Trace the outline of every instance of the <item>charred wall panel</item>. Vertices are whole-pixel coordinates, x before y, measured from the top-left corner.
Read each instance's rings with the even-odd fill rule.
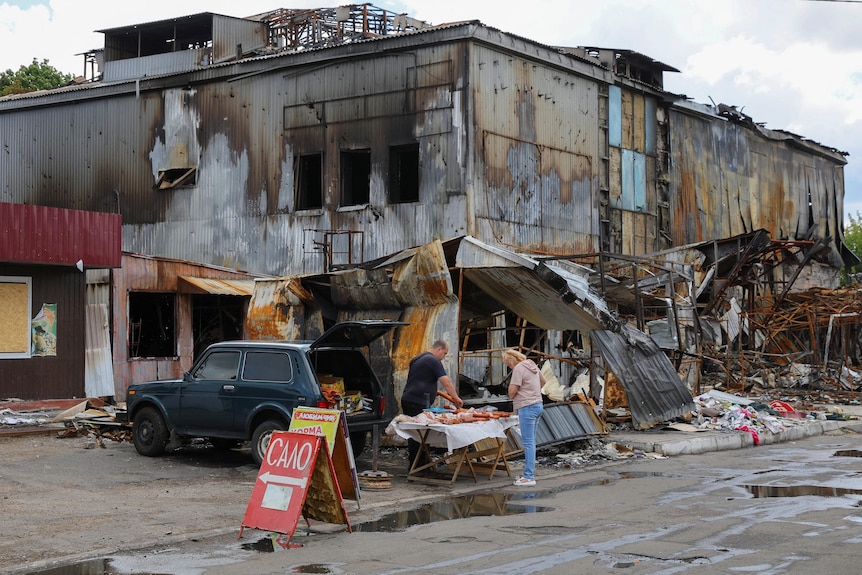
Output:
[[[471,233],[483,241],[502,243],[548,253],[590,252],[598,245],[597,202],[595,191],[599,164],[598,155],[599,136],[598,89],[597,81],[478,45],[472,52],[472,111],[475,117],[477,166],[484,167],[478,175],[473,199],[475,222],[471,222]]]
[[[671,110],[670,127],[672,176],[670,186],[671,232],[674,244],[679,245],[729,237],[765,228],[776,239],[833,238],[830,263],[842,266],[836,242],[842,241],[839,208],[843,202],[843,187],[837,167],[843,166],[844,162],[794,146],[791,137],[766,137],[745,126],[716,117],[709,118]]]
[[[56,356],[35,356],[28,359],[7,359],[0,361],[0,397],[35,400],[50,399],[81,398],[85,396],[85,275],[74,268],[40,266],[36,267],[7,265],[0,265],[0,275],[32,277],[32,295],[31,318],[35,317],[44,304],[56,304]]]

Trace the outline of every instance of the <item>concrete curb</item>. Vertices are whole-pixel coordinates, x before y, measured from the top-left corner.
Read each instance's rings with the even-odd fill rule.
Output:
[[[663,432],[646,432],[642,437],[636,431],[619,434],[611,433],[608,439],[626,446],[632,449],[669,456],[706,453],[711,452],[754,447],[755,443],[752,434],[744,431],[721,432],[717,431],[688,432],[661,431]],[[862,422],[822,421],[816,420],[800,425],[790,426],[776,433],[764,432],[759,434],[760,445],[766,445],[795,441],[805,438],[842,430],[854,433],[862,433]],[[678,433],[686,433],[685,437],[680,437]]]

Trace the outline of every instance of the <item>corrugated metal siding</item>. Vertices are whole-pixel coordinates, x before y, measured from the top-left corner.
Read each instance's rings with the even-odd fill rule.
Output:
[[[75,269],[41,266],[17,266],[0,264],[0,275],[32,277],[32,299],[31,318],[37,314],[44,303],[57,304],[57,355],[24,359],[9,359],[0,361],[0,398],[50,399],[83,398],[85,394],[85,319],[84,311],[85,287],[85,275]]]
[[[470,227],[472,235],[489,242],[501,239],[509,245],[546,253],[575,253],[592,251],[598,243],[596,186],[599,162],[599,135],[598,86],[596,81],[498,52],[485,46],[474,46],[471,53],[472,109],[478,131],[478,165],[484,166],[481,183],[474,187],[475,224]]]
[[[212,19],[213,47],[213,58],[215,62],[229,60],[238,56],[248,54],[254,50],[265,47],[268,42],[268,32],[265,23],[245,21],[240,19],[213,14]]]
[[[112,365],[110,325],[108,306],[103,304],[86,305],[85,319],[86,323],[86,336],[85,389],[87,397],[103,397],[115,395]]]
[[[103,76],[106,81],[120,81],[174,73],[178,71],[191,71],[200,66],[209,56],[210,51],[207,47],[195,50],[184,50],[176,52],[145,56],[138,58],[129,58],[104,62],[103,67]]]
[[[800,239],[831,236],[833,240],[831,262],[842,266],[836,244],[842,225],[839,207],[843,202],[843,186],[834,174],[843,163],[801,150],[784,140],[767,139],[740,125],[719,119],[710,119],[670,110],[670,127],[672,176],[670,197],[671,231],[674,244],[679,245],[730,237],[759,229],[767,229],[773,237]]]
[[[561,245],[564,251],[589,251],[595,227],[592,216],[597,119],[563,136],[556,121],[563,116],[573,121],[595,108],[593,82],[577,79],[575,74],[608,75],[604,71],[545,47],[480,26],[465,26],[385,40],[388,51],[381,56],[379,41],[200,69],[193,89],[188,89],[188,75],[149,77],[136,83],[106,85],[75,91],[45,97],[54,105],[21,110],[5,108],[0,116],[0,137],[12,152],[0,158],[0,171],[8,175],[0,200],[123,213],[122,246],[126,250],[278,275],[323,272],[323,253],[316,245],[325,230],[353,230],[364,235],[364,251],[357,256],[368,261],[403,248],[478,231],[490,242],[497,237],[490,229],[477,230],[464,184],[474,170],[472,105],[483,109],[475,121],[500,121],[512,108],[489,117],[486,105],[493,103],[479,65],[468,65],[477,37],[486,43],[479,56],[488,64],[494,58],[510,68],[508,52],[489,48],[495,44],[527,53],[538,62],[536,72],[506,71],[502,75],[535,83],[536,92],[516,101],[523,109],[524,130],[507,125],[504,136],[538,134],[527,140],[543,147],[539,176],[531,184],[539,192],[524,216],[540,215],[542,200],[575,206],[564,214],[550,209],[517,230],[535,244]],[[347,211],[339,210],[339,148],[372,150],[370,206]],[[390,204],[387,197],[389,145],[420,143],[420,203]],[[324,209],[294,213],[294,155],[322,152],[325,163]],[[175,166],[178,157],[198,169],[196,186],[154,191],[159,171]],[[306,106],[303,126],[285,125],[285,118],[296,121],[298,106]],[[482,99],[474,104],[464,86],[476,86]],[[584,222],[573,236],[568,228],[571,221]],[[472,192],[484,203],[484,189]],[[505,206],[511,204],[507,195],[499,198]],[[250,71],[240,82],[231,80]]]
[[[27,263],[39,263],[74,266],[79,259],[85,267],[118,267],[120,263],[120,233],[121,219],[119,215],[32,205],[0,203],[0,261]]]

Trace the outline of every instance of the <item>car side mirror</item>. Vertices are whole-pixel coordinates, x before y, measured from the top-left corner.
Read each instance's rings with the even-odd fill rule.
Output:
[[[190,372],[187,371],[183,373],[182,378],[183,381],[186,382],[192,381],[192,378]]]

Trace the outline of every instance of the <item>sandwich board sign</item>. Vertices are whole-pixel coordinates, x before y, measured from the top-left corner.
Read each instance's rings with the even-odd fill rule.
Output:
[[[350,532],[351,528],[328,449],[320,449],[325,444],[322,436],[285,431],[273,432],[264,460],[261,465],[239,532],[240,538],[245,527],[276,532],[287,535],[286,539],[279,538],[278,543],[285,547],[300,547],[289,542],[296,529],[301,514],[307,522],[311,519],[337,524],[345,524]]]
[[[343,498],[353,500],[358,502],[360,497],[359,483],[344,411],[335,409],[325,409],[300,406],[293,410],[289,431],[326,436],[327,444]]]

